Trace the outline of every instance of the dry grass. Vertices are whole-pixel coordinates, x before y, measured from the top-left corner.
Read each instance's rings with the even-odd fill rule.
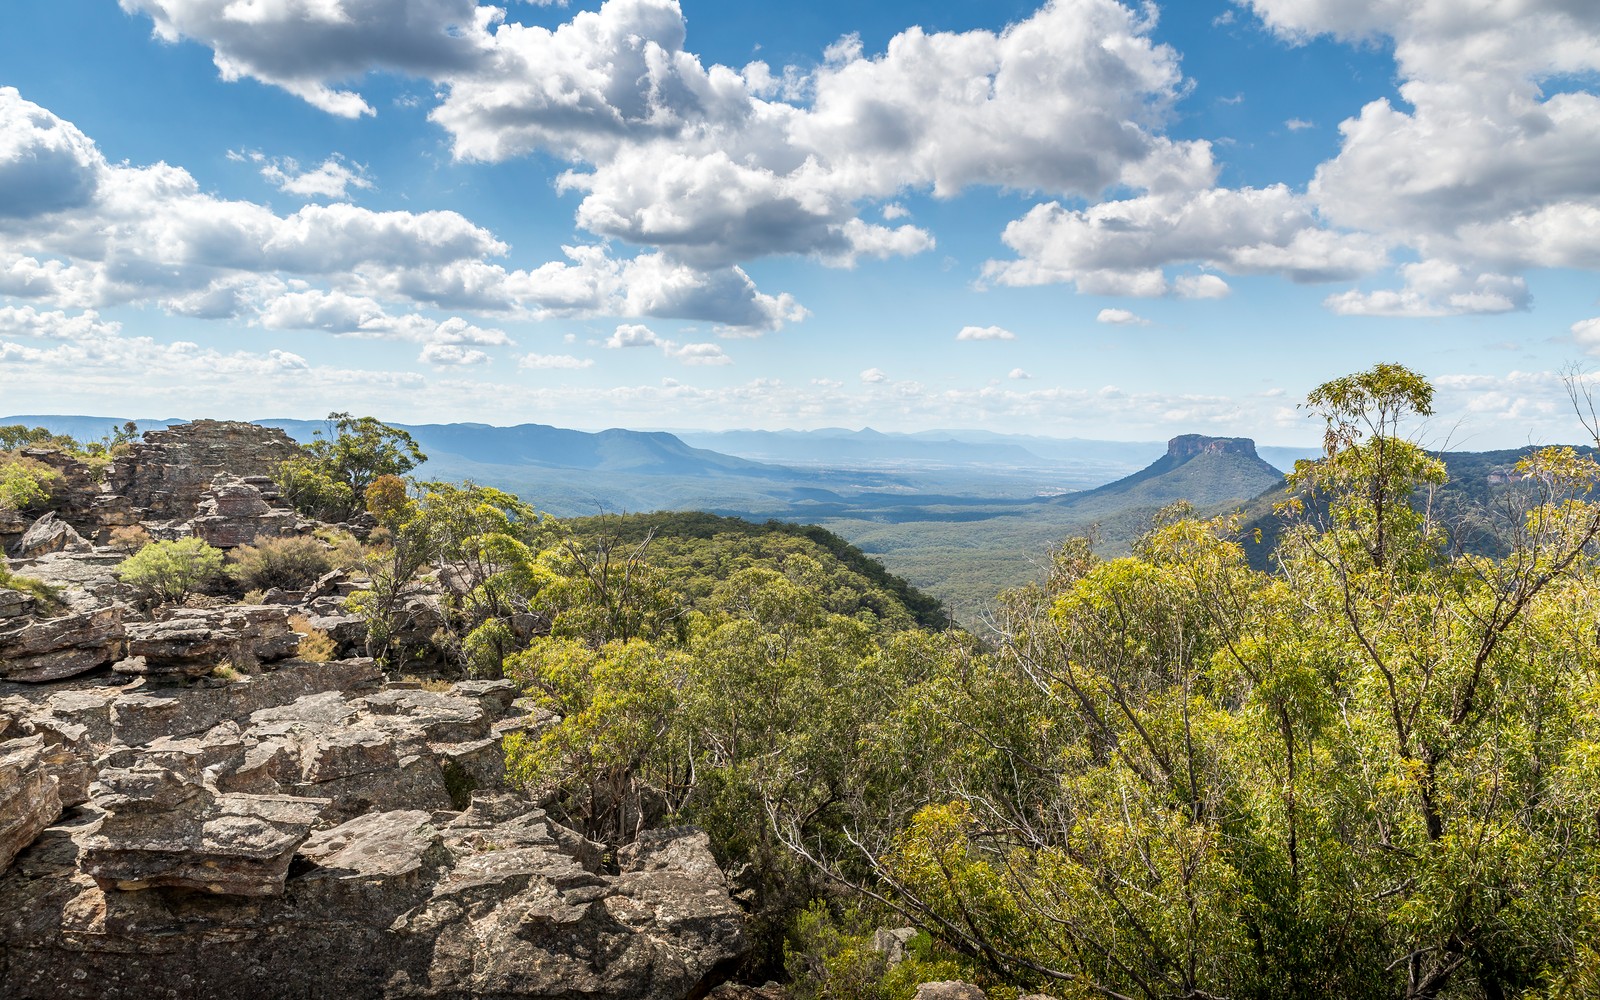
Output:
[[[313,627],[304,615],[295,615],[290,618],[289,623],[291,628],[302,635],[298,655],[300,659],[318,662],[326,662],[335,658],[339,646],[327,632]]]

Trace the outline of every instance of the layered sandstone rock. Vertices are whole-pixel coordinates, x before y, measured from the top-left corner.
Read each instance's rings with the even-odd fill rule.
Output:
[[[164,613],[159,621],[127,625],[127,657],[113,665],[118,673],[158,677],[199,677],[224,664],[249,670],[296,655],[301,637],[289,626],[290,609],[280,606],[240,605],[216,609],[179,608]]]
[[[217,476],[198,502],[196,515],[191,522],[194,534],[209,544],[219,548],[230,548],[254,544],[262,539],[291,536],[299,533],[299,518],[284,502],[267,477]]]
[[[103,768],[90,793],[95,805],[107,814],[96,831],[82,840],[81,869],[103,889],[136,890],[163,886],[231,896],[280,896],[291,861],[327,803],[320,800],[277,795],[220,794],[203,784],[199,748],[174,747],[152,752],[124,752],[117,766]]]
[[[651,833],[607,871],[606,852],[503,788],[500,736],[526,720],[505,682],[466,682],[446,691],[375,687],[372,661],[325,664],[291,662],[235,683],[65,690],[46,696],[33,689],[0,687],[0,737],[46,724],[80,740],[92,731],[100,757],[92,801],[38,834],[44,816],[60,811],[61,772],[43,766],[51,748],[42,730],[27,737],[26,758],[13,771],[41,776],[12,811],[30,816],[12,842],[34,840],[0,876],[0,995],[12,1000],[77,1000],[90,983],[96,996],[119,1000],[180,996],[194,1000],[334,998],[568,998],[678,1000],[702,995],[746,948],[742,916],[700,832],[686,829]],[[446,774],[480,747],[481,783]]]
[[[121,607],[110,606],[48,619],[39,619],[24,615],[0,618],[0,680],[30,683],[53,681],[81,674],[111,662],[119,657],[124,635]]]
[[[0,744],[0,871],[10,865],[13,858],[59,818],[62,811],[58,780],[45,765],[45,745],[42,738],[36,736]]]
[[[70,551],[77,552],[89,551],[93,547],[69,523],[52,512],[47,512],[29,527],[13,547],[13,553],[16,557],[26,559],[53,553]]]
[[[271,477],[280,463],[298,455],[298,447],[283,431],[245,422],[201,420],[144,433],[143,440],[115,462],[107,481],[113,493],[126,497],[133,505],[146,511],[149,518],[185,520],[194,514],[196,507],[218,474],[245,477]]]

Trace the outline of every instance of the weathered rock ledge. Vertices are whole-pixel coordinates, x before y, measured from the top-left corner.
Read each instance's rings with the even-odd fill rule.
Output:
[[[742,917],[702,833],[688,828],[652,832],[607,867],[606,852],[505,789],[501,737],[527,723],[508,682],[463,682],[444,692],[384,686],[370,659],[313,664],[292,660],[238,681],[151,686],[148,679],[0,686],[0,995],[12,1000],[181,998],[185,1000],[455,998],[684,998],[701,995],[746,948]]]

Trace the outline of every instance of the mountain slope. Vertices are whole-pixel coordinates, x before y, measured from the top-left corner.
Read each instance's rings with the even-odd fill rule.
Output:
[[[1215,438],[1198,435],[1182,435],[1169,441],[1167,454],[1137,473],[1093,490],[1058,498],[1055,503],[1081,513],[1103,510],[1108,512],[1160,507],[1184,499],[1200,510],[1247,500],[1282,483],[1283,473],[1257,456],[1253,441],[1246,438]]]

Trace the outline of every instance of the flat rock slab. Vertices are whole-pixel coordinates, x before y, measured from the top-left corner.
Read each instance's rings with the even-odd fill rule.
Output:
[[[0,680],[25,683],[43,683],[73,677],[116,660],[124,635],[121,607],[111,606],[47,619],[8,618],[0,627]]]
[[[314,799],[229,793],[210,798],[202,794],[172,804],[172,808],[160,812],[114,813],[103,820],[99,832],[86,840],[81,868],[104,887],[127,891],[161,887],[189,889],[230,896],[270,896],[282,894],[286,876],[297,848],[304,842],[327,803]]]

